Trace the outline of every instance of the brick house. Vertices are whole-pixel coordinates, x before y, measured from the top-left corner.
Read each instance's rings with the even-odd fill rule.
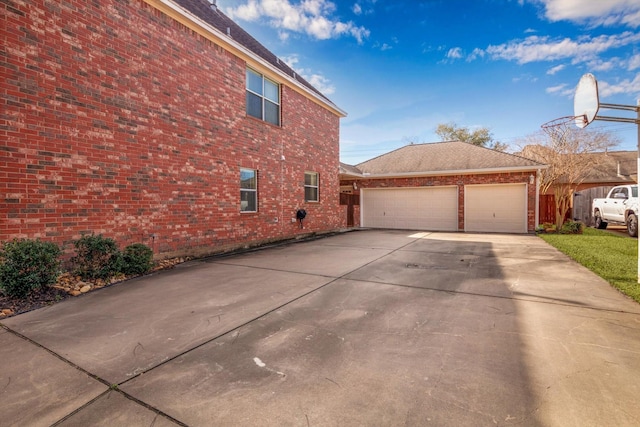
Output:
[[[0,7],[2,42],[0,69],[0,187],[3,195],[0,210],[0,241],[24,237],[55,241],[68,249],[71,241],[86,233],[101,233],[123,245],[138,242],[148,244],[158,256],[199,255],[293,237],[302,233],[325,232],[345,226],[345,208],[339,204],[339,120],[346,114],[207,0],[105,0],[79,3],[44,0],[6,0]],[[297,208],[307,210],[304,231],[294,219]]]
[[[412,144],[354,166],[341,164],[340,182],[342,195],[341,200],[353,215],[348,221],[362,227],[410,229],[445,231],[533,233],[537,224],[538,194],[537,178],[539,171],[546,166],[526,158],[485,148],[462,142],[455,141],[427,144]]]
[[[635,184],[637,183],[637,169],[638,151],[605,151],[607,152],[591,153],[589,155],[597,158],[597,160],[584,179],[577,187],[568,212],[565,219],[572,219],[590,225],[594,224],[591,208],[593,199],[605,197],[613,186]],[[555,222],[555,198],[553,194],[553,188],[550,188],[547,194],[540,194],[540,222]]]

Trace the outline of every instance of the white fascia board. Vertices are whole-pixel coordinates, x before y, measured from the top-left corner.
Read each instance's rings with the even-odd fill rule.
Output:
[[[520,167],[498,168],[471,169],[467,170],[451,170],[439,171],[417,172],[394,173],[372,174],[364,172],[359,178],[364,179],[393,178],[421,177],[438,176],[463,175],[491,174],[496,173],[523,172],[537,172],[541,169],[545,169],[549,167],[545,165],[543,166],[524,166]]]
[[[201,19],[189,11],[178,5],[170,0],[156,0],[160,3],[189,20],[196,24],[211,34],[221,41],[231,46],[242,53],[253,61],[270,70],[289,83],[313,98],[319,103],[324,105],[329,109],[335,111],[343,117],[347,117],[347,113],[331,102],[310,90],[299,82],[294,78],[283,72],[233,39]]]

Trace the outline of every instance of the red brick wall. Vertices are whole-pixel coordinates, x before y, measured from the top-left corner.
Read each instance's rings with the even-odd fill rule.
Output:
[[[385,188],[408,187],[445,186],[449,186],[454,185],[458,186],[458,229],[464,232],[464,211],[465,207],[464,202],[464,186],[473,184],[524,183],[529,184],[530,175],[536,176],[536,172],[531,172],[498,173],[488,174],[439,176],[404,178],[372,179],[365,179],[356,181],[359,192],[363,188]],[[527,202],[528,204],[527,215],[528,232],[534,232],[536,220],[535,214],[536,210],[536,189],[535,185],[527,185]],[[339,183],[343,186],[353,186],[353,180],[344,180]],[[360,212],[359,209],[356,217],[356,226],[360,226]]]
[[[122,245],[139,242],[150,245],[157,254],[205,254],[231,247],[295,236],[303,232],[319,232],[340,228],[347,222],[338,198],[339,117],[283,85],[281,128],[245,115],[245,62],[138,0],[102,0],[98,2],[57,2],[41,0],[10,0],[0,5],[2,44],[0,48],[0,241],[16,237],[43,238],[65,246],[85,233],[97,232],[116,239]],[[259,169],[259,213],[240,213],[240,167]],[[304,171],[320,173],[320,203],[304,204]],[[292,222],[298,205],[308,211],[305,231]]]

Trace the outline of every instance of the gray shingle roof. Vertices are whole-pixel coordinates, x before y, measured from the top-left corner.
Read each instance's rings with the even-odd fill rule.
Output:
[[[362,174],[362,173],[357,167],[340,162],[339,167],[339,173],[343,175],[352,175],[357,176]]]
[[[208,0],[172,0],[172,1],[223,33],[228,35],[235,41],[269,63],[270,65],[296,80],[302,85],[325,100],[329,103],[334,104],[328,98],[277,57],[259,42],[215,6],[211,4]]]
[[[578,156],[586,156],[593,165],[589,170],[584,178],[583,184],[595,184],[600,183],[608,185],[614,185],[618,183],[636,182],[637,178],[637,165],[638,151],[606,151],[604,152],[582,153]],[[544,146],[532,144],[524,147],[521,154],[530,158],[537,158],[544,162],[545,156],[545,152],[550,149]]]
[[[443,172],[477,172],[481,170],[534,170],[545,166],[541,163],[519,156],[490,149],[458,141],[408,145],[355,166],[363,173],[375,175],[426,173]]]
[[[585,183],[604,182],[634,182],[637,177],[637,161],[638,155],[637,151],[612,151],[608,152],[590,154],[597,157],[597,165],[593,168],[585,179]]]

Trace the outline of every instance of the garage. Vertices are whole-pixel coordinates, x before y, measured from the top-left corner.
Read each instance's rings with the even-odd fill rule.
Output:
[[[458,231],[458,195],[457,186],[442,186],[440,187],[428,187],[369,189],[363,189],[361,193],[361,202],[362,226],[373,228],[404,229],[442,231]]]
[[[527,188],[525,183],[514,184],[470,185],[465,185],[465,231],[475,232],[527,233]]]
[[[354,166],[340,164],[340,190],[359,196],[360,205],[354,207],[354,220],[348,214],[348,206],[344,206],[349,225],[375,228],[415,229],[429,231],[457,231],[511,233],[533,233],[537,224],[539,189],[539,173],[547,166],[523,157],[459,141],[439,142],[441,143],[410,144]]]

